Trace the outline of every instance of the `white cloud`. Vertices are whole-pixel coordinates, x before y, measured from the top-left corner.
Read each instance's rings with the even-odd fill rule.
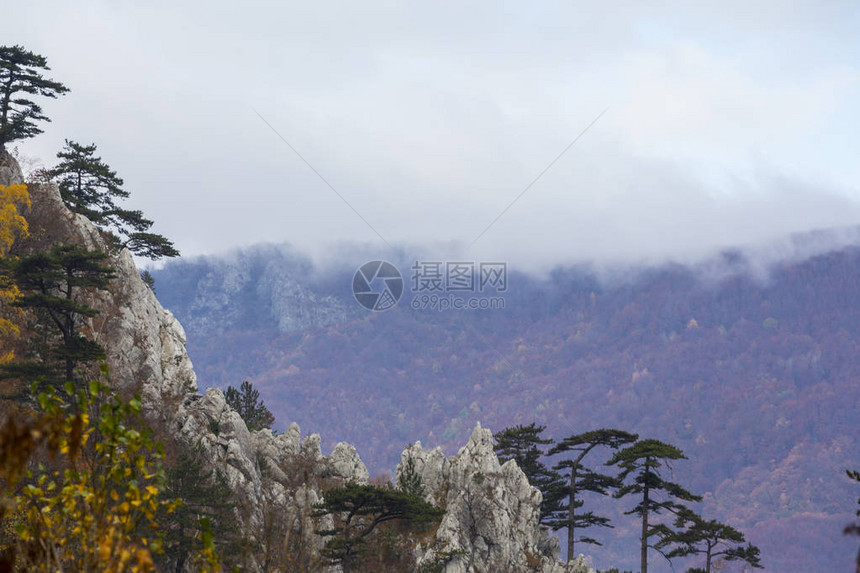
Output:
[[[301,249],[324,254],[341,240],[384,244],[254,113],[255,108],[389,241],[400,244],[468,244],[604,107],[610,110],[477,244],[474,251],[537,265],[585,257],[634,259],[685,256],[815,228],[857,224],[860,175],[855,156],[860,125],[857,29],[860,9],[849,3],[716,2],[696,7],[615,2],[602,5],[440,4],[240,5],[217,3],[139,5],[93,2],[74,5],[30,2],[0,23],[6,43],[21,43],[48,56],[56,76],[73,88],[70,96],[44,106],[54,120],[44,135],[21,146],[49,162],[64,138],[97,142],[105,159],[124,177],[136,201],[187,254],[211,252],[260,241],[289,241]]]

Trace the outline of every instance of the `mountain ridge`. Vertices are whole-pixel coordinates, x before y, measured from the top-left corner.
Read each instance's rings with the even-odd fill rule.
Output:
[[[521,277],[512,281],[505,311],[429,313],[410,310],[406,296],[392,312],[359,314],[339,324],[315,325],[287,333],[264,328],[226,331],[217,337],[199,337],[188,346],[201,372],[214,385],[235,384],[248,377],[258,386],[278,418],[295,419],[333,439],[348,435],[357,442],[371,471],[383,472],[394,465],[404,444],[418,440],[450,451],[478,420],[495,428],[535,421],[548,426],[548,433],[558,440],[571,433],[610,425],[679,444],[693,461],[676,469],[690,487],[705,496],[704,509],[741,528],[762,548],[770,571],[814,571],[851,562],[852,545],[834,525],[851,519],[846,508],[854,496],[843,470],[855,463],[858,444],[854,437],[860,406],[856,352],[860,345],[860,250],[855,245],[824,253],[815,245],[812,256],[770,265],[766,274],[746,272],[747,268],[763,268],[744,259],[743,253],[729,252],[709,268],[738,269],[706,275],[679,264],[643,270],[614,284],[589,271],[559,269],[544,283]],[[790,547],[776,531],[801,530],[811,538]],[[620,548],[594,552],[604,562],[625,565]],[[170,266],[155,275],[159,292],[171,291]],[[833,548],[825,562],[814,556],[816,546]],[[337,286],[340,298],[348,304],[349,291]],[[820,234],[812,242],[827,243]]]

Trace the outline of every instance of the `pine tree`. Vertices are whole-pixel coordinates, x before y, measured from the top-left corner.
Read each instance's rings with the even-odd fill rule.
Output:
[[[398,476],[397,481],[398,489],[416,497],[423,499],[426,494],[422,479],[415,467],[414,459],[409,455],[405,462],[402,470]]]
[[[674,524],[675,531],[664,528],[664,536],[655,544],[655,548],[660,551],[667,547],[674,547],[663,555],[668,559],[701,554],[705,556],[705,573],[711,573],[714,559],[721,558],[725,561],[743,561],[756,568],[762,568],[759,548],[751,544],[744,546],[745,540],[743,533],[729,526],[714,520],[707,521],[689,509],[684,508],[679,511]]]
[[[5,150],[5,144],[13,141],[32,137],[42,132],[35,122],[40,121],[50,121],[42,112],[41,107],[33,101],[27,98],[28,95],[55,98],[68,92],[67,88],[60,83],[43,77],[41,71],[49,71],[46,58],[26,50],[21,46],[0,46],[0,154]]]
[[[578,514],[576,510],[584,506],[584,500],[580,497],[583,492],[590,492],[602,495],[608,495],[610,489],[619,487],[620,484],[616,478],[596,472],[582,465],[584,458],[597,447],[604,447],[614,449],[636,441],[639,436],[622,431],[610,429],[603,429],[569,436],[548,451],[548,455],[555,455],[575,451],[576,457],[562,461],[554,466],[555,470],[568,470],[569,477],[565,490],[566,503],[562,503],[557,511],[550,517],[549,524],[555,529],[567,528],[567,557],[568,563],[575,555],[576,530],[594,526],[612,527],[608,518],[596,515],[591,511]],[[582,537],[577,540],[584,543],[601,544],[591,537]]]
[[[860,536],[860,523],[855,522],[846,526],[844,530],[844,534],[849,535]],[[846,473],[849,478],[860,483],[860,471],[852,470],[846,470]],[[860,552],[859,550],[856,559],[856,569],[857,573],[860,573]],[[858,509],[855,514],[860,518],[860,509]],[[860,504],[860,499],[858,499],[858,504]]]
[[[56,156],[62,161],[48,173],[57,181],[63,201],[72,211],[82,214],[98,225],[107,225],[117,222],[114,213],[118,210],[117,199],[127,199],[130,193],[122,189],[124,182],[100,157],[95,156],[96,146],[92,144],[87,146],[65,139],[65,147]]]
[[[61,162],[47,173],[57,181],[63,201],[70,210],[85,216],[107,233],[108,238],[116,249],[127,248],[137,255],[155,260],[164,257],[177,257],[179,253],[167,238],[149,231],[153,224],[141,211],[121,208],[117,201],[129,198],[129,192],[123,189],[123,180],[96,154],[96,144],[84,145],[66,139],[64,148],[57,155]]]
[[[84,318],[97,316],[98,311],[80,302],[82,290],[95,289],[105,289],[115,276],[111,268],[104,264],[107,255],[101,252],[88,250],[75,245],[55,245],[50,250],[22,258],[14,262],[13,279],[23,294],[13,304],[19,307],[32,310],[43,317],[39,323],[45,330],[43,338],[48,345],[37,350],[38,360],[12,363],[3,366],[4,377],[41,379],[43,383],[61,387],[61,382],[76,381],[75,369],[80,364],[94,361],[104,354],[103,348],[97,343],[86,338],[79,331]]]
[[[246,380],[241,383],[239,390],[229,385],[225,393],[225,398],[227,403],[241,416],[249,430],[253,431],[271,427],[275,420],[274,416],[268,409],[260,398],[259,391],[255,389],[249,381]]]
[[[537,488],[542,494],[542,500],[540,508],[540,519],[543,523],[559,510],[562,495],[563,481],[560,474],[548,468],[540,459],[545,455],[541,447],[554,443],[551,439],[542,438],[545,427],[532,423],[527,426],[519,425],[502,430],[493,436],[496,442],[494,449],[501,464],[512,459],[528,478],[530,484]]]
[[[146,286],[155,294],[156,293],[155,286],[155,279],[148,270],[143,270],[139,272],[141,279]]]
[[[335,528],[328,530],[318,530],[317,534],[329,538],[321,554],[333,564],[340,564],[344,573],[350,573],[352,565],[360,556],[367,537],[380,525],[390,521],[399,520],[417,526],[422,526],[439,520],[444,513],[442,509],[434,506],[420,497],[399,489],[349,483],[343,487],[326,491],[323,496],[323,501],[315,505],[314,517],[332,515],[335,519]]]
[[[681,450],[671,445],[652,439],[638,441],[624,449],[615,453],[606,465],[616,465],[622,468],[618,478],[623,482],[630,477],[630,482],[619,488],[613,497],[620,498],[633,494],[641,497],[641,501],[630,511],[625,512],[626,516],[633,514],[640,516],[641,520],[640,553],[640,573],[648,573],[648,557],[649,539],[654,536],[662,538],[669,534],[665,528],[651,526],[651,515],[657,515],[664,511],[678,512],[685,507],[672,500],[693,501],[700,501],[701,497],[691,493],[679,485],[663,478],[662,473],[664,466],[668,466],[673,460],[687,459]]]
[[[201,549],[200,537],[203,531],[200,520],[205,517],[216,535],[215,540],[220,547],[233,550],[240,540],[234,526],[235,522],[233,496],[225,477],[219,473],[205,469],[199,453],[186,450],[187,446],[179,445],[179,454],[165,472],[164,496],[181,501],[172,512],[158,515],[157,520],[163,533],[163,553],[156,558],[162,571],[185,571],[193,555]],[[226,555],[236,551],[221,551]]]

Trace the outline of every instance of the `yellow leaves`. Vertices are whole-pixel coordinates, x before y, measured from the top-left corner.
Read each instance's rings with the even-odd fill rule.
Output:
[[[134,559],[138,564],[131,568],[134,573],[138,573],[154,569],[154,563],[151,554],[147,549],[142,548],[137,550]]]
[[[29,207],[30,201],[26,186],[22,185],[0,186],[0,258],[5,258],[14,242],[18,239],[28,236],[28,225],[26,220],[19,212],[19,208]],[[20,310],[9,307],[20,296],[20,292],[16,285],[6,277],[0,275],[0,339],[19,334],[19,327],[12,321],[21,315]],[[0,364],[6,363],[14,359],[14,351],[8,350],[0,354]]]
[[[22,314],[21,309],[11,307],[10,305],[20,297],[20,292],[17,286],[6,277],[0,275],[0,338],[5,338],[19,334],[19,329],[12,319],[18,319]],[[15,356],[11,350],[0,354],[0,364],[8,362]]]
[[[103,562],[108,562],[111,556],[112,552],[112,546],[110,537],[105,537],[100,539],[98,545],[98,552],[99,556]]]
[[[4,186],[0,185],[0,256],[5,257],[15,240],[28,235],[28,225],[26,220],[19,212],[19,207],[30,207],[30,200],[26,185],[21,185]]]
[[[22,485],[13,503],[22,509],[22,517],[15,533],[20,558],[28,560],[23,570],[48,573],[58,570],[124,573],[152,571],[155,567],[149,547],[161,547],[150,538],[140,540],[138,526],[146,522],[158,536],[155,515],[163,510],[172,511],[176,501],[160,499],[164,473],[151,461],[160,458],[147,431],[132,430],[125,422],[135,417],[134,409],[103,387],[97,387],[93,393],[79,391],[72,411],[51,390],[40,397],[45,423],[8,432],[6,427],[0,429],[0,454],[10,452],[11,456],[0,455],[0,475],[11,476],[11,488],[38,444],[47,444],[50,451],[61,453],[53,470],[40,466],[33,481]],[[70,411],[88,412],[95,393],[101,394],[98,417],[92,417],[99,430],[95,434],[89,416],[81,413],[69,415]],[[98,441],[93,455],[81,459],[80,446],[91,436]],[[26,436],[33,443],[24,454],[16,450],[22,445],[18,436]],[[0,505],[5,502],[0,491]]]

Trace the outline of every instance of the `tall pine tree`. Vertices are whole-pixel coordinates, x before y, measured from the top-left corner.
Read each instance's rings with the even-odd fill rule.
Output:
[[[681,450],[669,444],[652,439],[638,441],[613,455],[606,465],[617,465],[621,470],[619,478],[622,482],[629,481],[620,487],[614,495],[618,499],[632,494],[641,499],[634,508],[624,513],[638,515],[641,520],[640,551],[640,573],[648,573],[648,557],[649,539],[655,536],[661,539],[669,534],[666,528],[652,526],[651,517],[666,511],[677,513],[685,507],[674,500],[700,501],[701,497],[691,493],[679,485],[663,478],[663,473],[672,461],[686,458]]]
[[[177,257],[179,253],[168,238],[150,232],[153,222],[143,216],[141,211],[121,208],[117,202],[129,197],[129,192],[123,189],[123,181],[96,153],[96,144],[84,145],[66,139],[64,148],[57,155],[61,162],[47,173],[57,181],[63,201],[70,210],[85,216],[104,231],[115,248],[127,248],[137,255],[155,260],[164,257]]]
[[[158,515],[158,520],[163,532],[163,552],[155,558],[163,572],[172,571],[179,573],[187,570],[193,556],[202,546],[200,539],[204,531],[200,520],[205,517],[216,536],[214,542],[224,550],[224,554],[236,554],[241,542],[241,533],[235,529],[235,503],[233,494],[225,477],[216,471],[206,469],[200,452],[190,450],[188,445],[180,445],[178,449],[178,456],[166,467],[164,497],[178,499],[182,502],[171,512],[163,512]]]
[[[19,307],[32,310],[42,318],[36,324],[43,329],[40,347],[34,348],[35,359],[3,365],[4,377],[36,379],[50,385],[62,387],[62,382],[79,380],[76,370],[78,365],[94,361],[105,353],[100,345],[82,335],[80,331],[84,319],[96,316],[98,311],[82,303],[82,292],[93,289],[105,289],[114,276],[113,269],[105,264],[106,253],[88,250],[76,245],[55,245],[49,250],[18,259],[13,265],[13,278],[23,295],[12,304]]]
[[[46,58],[25,49],[21,46],[0,46],[0,153],[4,152],[6,143],[35,136],[43,132],[35,122],[51,120],[43,114],[40,106],[27,96],[36,96],[55,98],[70,91],[65,86],[42,75],[42,71],[49,71]]]
[[[567,470],[569,475],[564,494],[566,500],[550,518],[548,523],[555,529],[567,528],[567,557],[568,563],[575,555],[576,531],[594,526],[611,527],[608,518],[596,515],[593,511],[577,513],[577,509],[581,508],[584,504],[582,493],[587,492],[608,495],[610,489],[621,486],[617,479],[591,470],[583,464],[584,458],[595,449],[601,447],[616,449],[622,446],[636,441],[638,436],[624,431],[609,429],[603,429],[568,436],[548,451],[549,456],[571,452],[574,457],[561,461],[553,467],[557,470]],[[600,544],[597,540],[590,537],[581,537],[577,540],[584,543]]]
[[[529,480],[530,484],[537,488],[542,494],[542,500],[540,508],[540,519],[542,523],[546,522],[553,514],[559,512],[563,481],[558,473],[548,468],[541,458],[545,455],[542,447],[554,443],[551,439],[541,437],[546,428],[532,423],[527,426],[519,425],[502,430],[493,436],[496,442],[494,449],[499,461],[503,463],[509,460],[513,459]]]
[[[860,523],[855,522],[850,524],[845,527],[844,532],[847,535],[851,535],[860,536]],[[860,471],[852,470],[846,470],[846,473],[849,478],[860,483]],[[860,573],[860,551],[858,551],[856,562],[856,569],[857,573]],[[860,518],[860,509],[856,510],[856,515]],[[858,504],[860,504],[860,499],[858,499]]]

